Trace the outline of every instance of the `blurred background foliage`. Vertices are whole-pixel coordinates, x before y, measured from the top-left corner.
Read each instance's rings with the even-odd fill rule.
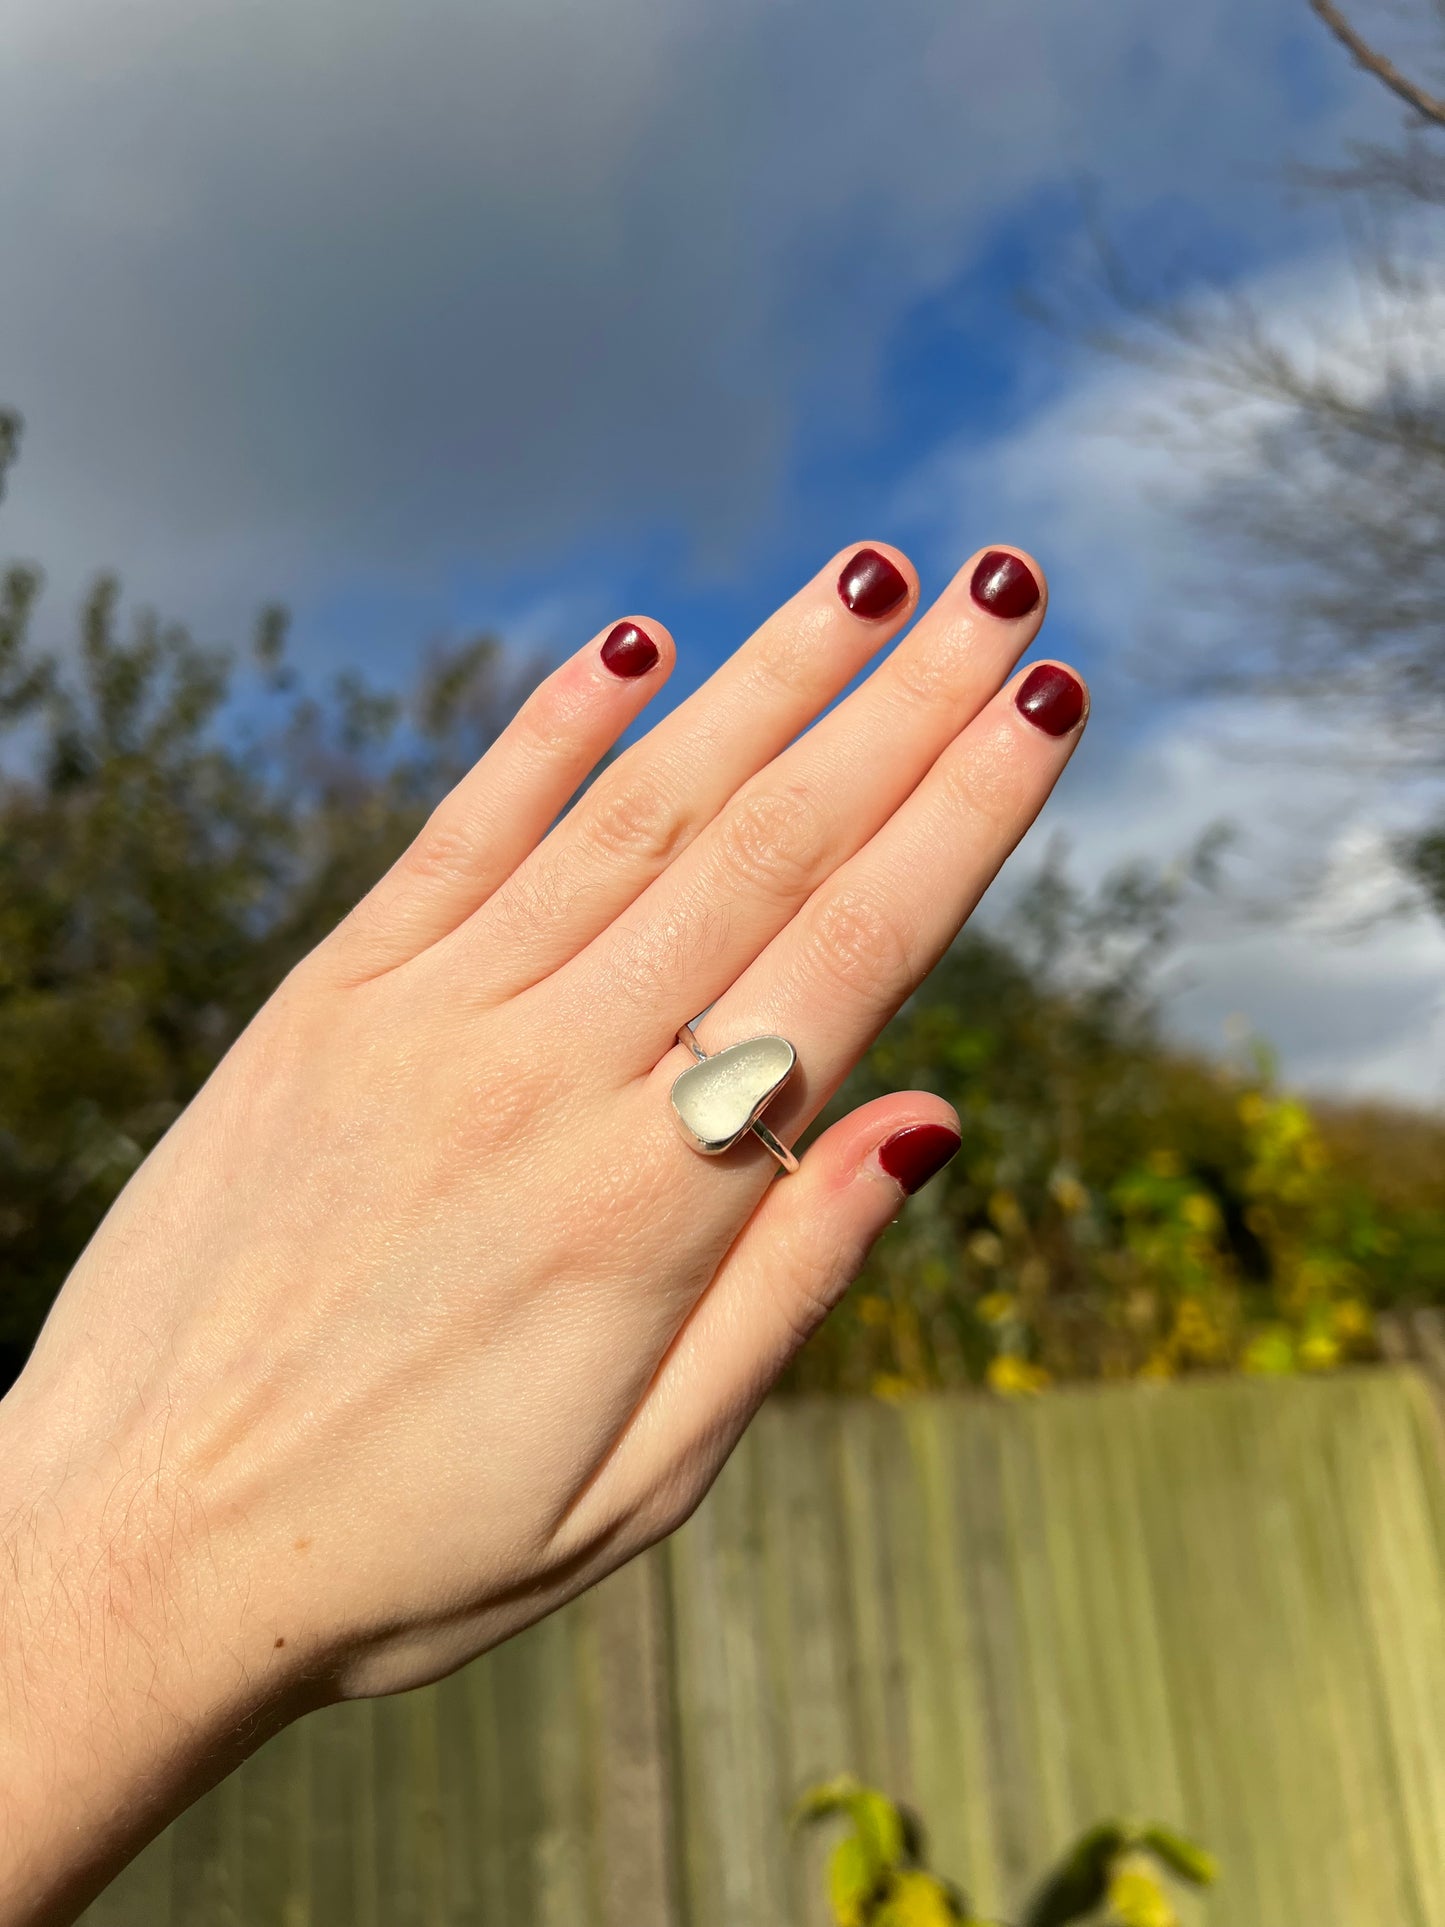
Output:
[[[1375,1355],[1377,1315],[1440,1300],[1445,1272],[1445,1121],[1383,1106],[1311,1106],[1276,1086],[1267,1052],[1255,1046],[1237,1063],[1215,1063],[1172,1046],[1161,1030],[1154,972],[1169,950],[1172,913],[1190,880],[1124,873],[1085,898],[1054,859],[1034,878],[1009,916],[986,931],[971,930],[873,1048],[842,1102],[909,1085],[935,1089],[956,1105],[964,1124],[962,1154],[885,1235],[855,1291],[793,1370],[797,1388],[893,1394],[980,1381],[1006,1394],[1036,1392],[1057,1379],[1151,1377],[1234,1368],[1260,1373],[1324,1370]]]
[[[795,1387],[881,1394],[973,1382],[1020,1394],[1063,1378],[1318,1370],[1372,1354],[1377,1312],[1441,1294],[1445,1268],[1445,1125],[1381,1108],[1311,1109],[1275,1088],[1265,1056],[1224,1068],[1173,1048],[1159,1028],[1156,985],[1183,896],[1212,884],[1220,839],[1209,835],[1173,875],[1125,870],[1088,896],[1073,885],[1057,848],[1003,917],[970,932],[878,1042],[838,1103],[909,1085],[936,1089],[959,1108],[965,1148],[945,1179],[910,1204],[846,1306],[793,1370]],[[13,565],[0,582],[0,1331],[7,1375],[16,1371],[57,1288],[112,1198],[284,972],[338,919],[414,833],[431,802],[480,754],[540,670],[482,637],[431,649],[406,695],[380,692],[350,673],[315,691],[289,665],[284,614],[265,610],[247,656],[230,656],[143,612],[125,621],[113,579],[93,585],[74,636],[51,649],[38,640],[39,572]],[[0,457],[14,459],[20,424],[3,418]]]
[[[432,804],[482,752],[541,671],[482,636],[425,651],[412,689],[400,698],[345,673],[321,690],[309,689],[288,663],[284,612],[264,609],[244,657],[208,647],[144,610],[125,619],[116,581],[97,579],[79,615],[78,631],[49,648],[39,638],[42,579],[35,567],[12,565],[0,577],[0,1388],[17,1372],[54,1294],[113,1197],[285,972],[330,929],[411,838]],[[19,448],[19,418],[0,411],[0,485]]]

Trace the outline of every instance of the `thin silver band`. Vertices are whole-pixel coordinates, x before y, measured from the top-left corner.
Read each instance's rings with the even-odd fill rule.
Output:
[[[760,1121],[755,1121],[750,1127],[752,1132],[777,1161],[785,1173],[794,1175],[800,1168],[798,1158]],[[684,1045],[699,1062],[706,1061],[708,1056],[697,1040],[691,1024],[687,1023],[677,1032],[677,1041]]]

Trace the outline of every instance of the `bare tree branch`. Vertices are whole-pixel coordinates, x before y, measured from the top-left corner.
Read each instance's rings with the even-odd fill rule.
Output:
[[[1417,114],[1440,128],[1445,128],[1445,100],[1430,93],[1409,78],[1384,55],[1368,44],[1332,0],[1308,0],[1311,9],[1350,54],[1361,68],[1376,78]]]

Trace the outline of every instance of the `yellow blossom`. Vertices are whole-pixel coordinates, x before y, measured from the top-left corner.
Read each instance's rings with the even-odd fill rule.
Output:
[[[986,1378],[990,1389],[1003,1396],[1027,1396],[1040,1392],[1050,1383],[1050,1377],[1046,1370],[1012,1354],[1001,1354],[992,1360],[987,1369]]]

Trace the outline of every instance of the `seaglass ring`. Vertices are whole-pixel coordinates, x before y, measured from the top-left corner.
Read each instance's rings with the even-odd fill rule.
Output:
[[[732,1045],[710,1056],[701,1049],[690,1024],[683,1024],[676,1037],[698,1060],[679,1075],[671,1087],[671,1103],[683,1136],[692,1147],[705,1156],[721,1156],[751,1130],[788,1174],[799,1170],[798,1159],[759,1120],[763,1111],[786,1083],[797,1062],[793,1044],[776,1034],[754,1037]]]

